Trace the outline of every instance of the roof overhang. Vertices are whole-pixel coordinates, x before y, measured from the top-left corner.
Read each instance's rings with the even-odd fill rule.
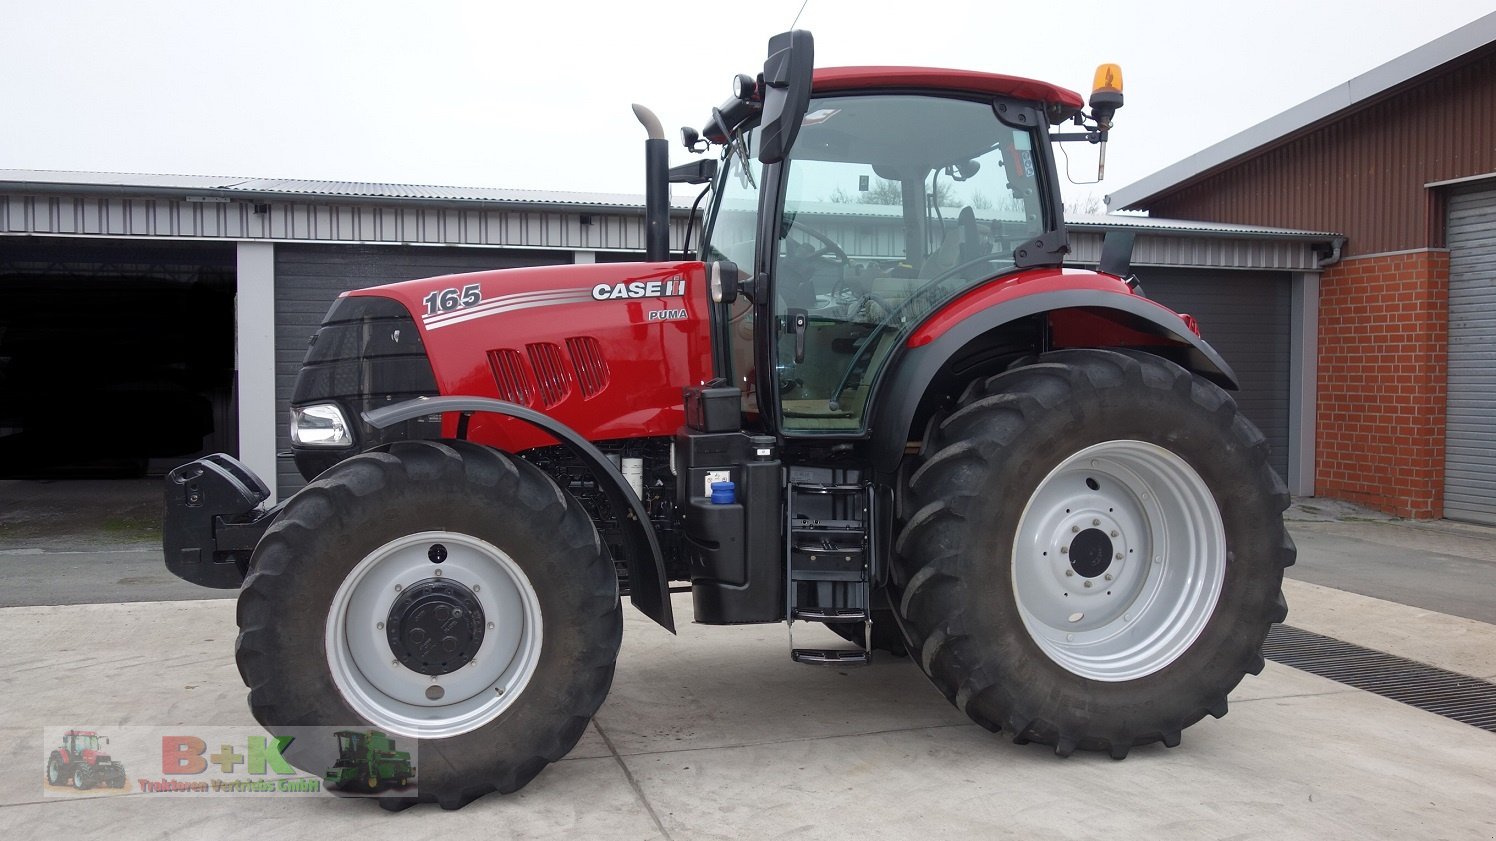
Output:
[[[429,204],[470,207],[644,213],[643,195],[494,188],[459,187],[292,179],[274,179],[216,176],[139,174],[73,171],[0,169],[0,192],[34,194],[62,194],[113,197],[163,197],[196,201],[346,201],[364,204]],[[690,202],[680,199],[673,201],[673,211],[686,212]]]
[[[1150,200],[1200,179],[1252,155],[1292,138],[1310,128],[1367,106],[1392,91],[1417,78],[1496,42],[1496,13],[1491,13],[1376,68],[1140,180],[1117,190],[1107,197],[1112,210],[1145,209]]]

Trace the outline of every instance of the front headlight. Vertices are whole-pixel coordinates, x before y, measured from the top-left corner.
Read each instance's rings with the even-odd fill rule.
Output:
[[[348,447],[354,444],[349,426],[340,407],[332,402],[299,407],[293,407],[291,411],[290,433],[292,444],[311,447]]]

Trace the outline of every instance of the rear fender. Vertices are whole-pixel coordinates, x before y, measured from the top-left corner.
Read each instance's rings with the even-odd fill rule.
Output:
[[[1124,345],[1118,338],[1127,335],[1137,340],[1142,349],[1168,353],[1188,369],[1230,390],[1238,389],[1236,375],[1218,353],[1194,331],[1189,320],[1142,296],[1098,289],[1075,289],[1029,294],[978,309],[953,322],[949,318],[949,310],[935,313],[923,326],[915,330],[887,376],[882,378],[873,402],[871,453],[875,469],[884,474],[895,472],[902,458],[917,414],[931,384],[963,350],[988,333],[1025,318],[1048,313],[1056,314],[1052,321],[1074,315],[1073,322],[1108,325],[1111,329],[1094,334],[1089,344],[1076,341],[1077,329],[1055,330],[1055,337],[1067,335],[1066,347]]]
[[[587,466],[614,510],[626,514],[619,518],[626,543],[632,603],[644,614],[674,634],[675,629],[661,549],[647,513],[621,473],[602,452],[574,430],[548,416],[519,405],[491,398],[451,396],[410,400],[362,413],[364,420],[378,429],[426,415],[451,413],[499,415],[528,423],[554,438]]]

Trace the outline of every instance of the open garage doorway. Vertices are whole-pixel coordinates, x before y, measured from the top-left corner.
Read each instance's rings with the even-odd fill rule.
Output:
[[[158,475],[207,451],[236,452],[237,432],[233,402],[235,249],[232,243],[187,243],[0,237],[0,478],[78,478]]]

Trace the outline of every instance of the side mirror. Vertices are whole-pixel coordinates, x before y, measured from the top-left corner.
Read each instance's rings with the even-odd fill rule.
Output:
[[[730,261],[714,261],[709,268],[709,284],[711,300],[718,304],[728,304],[735,301],[739,292],[738,276],[739,272],[737,265]]]
[[[763,103],[758,158],[764,164],[778,163],[788,155],[808,107],[814,63],[812,35],[806,30],[793,30],[772,37],[768,44],[768,55],[763,72]]]

